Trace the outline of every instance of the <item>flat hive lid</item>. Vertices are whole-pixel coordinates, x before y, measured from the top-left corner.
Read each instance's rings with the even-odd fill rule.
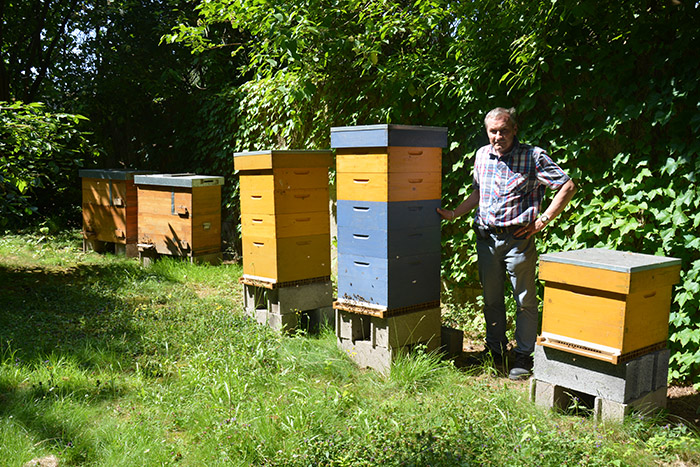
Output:
[[[79,176],[83,178],[109,179],[114,180],[133,180],[135,175],[144,174],[152,174],[156,172],[152,171],[131,169],[81,169],[79,172]]]
[[[185,187],[219,186],[224,184],[224,177],[219,176],[199,175],[189,173],[183,174],[164,174],[142,175],[136,175],[133,182],[138,185],[166,186]]]
[[[377,147],[400,146],[407,147],[447,147],[447,127],[401,125],[391,124],[379,124],[375,125],[331,127],[331,148]]]
[[[329,167],[331,164],[331,150],[270,150],[238,152],[234,153],[234,170],[263,170],[277,168],[300,168]]]
[[[579,250],[546,254],[540,256],[540,262],[551,262],[598,269],[603,269],[630,274],[647,270],[672,266],[681,265],[681,260],[677,258],[666,257],[644,254],[597,248],[591,248]]]

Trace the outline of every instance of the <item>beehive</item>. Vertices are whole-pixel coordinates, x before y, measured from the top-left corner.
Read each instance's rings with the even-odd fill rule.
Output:
[[[665,346],[668,336],[668,324],[673,283],[679,282],[681,263],[679,259],[594,248],[574,251],[541,255],[539,278],[545,282],[542,333],[537,342],[542,345],[614,363],[630,359]]]
[[[331,145],[336,149],[337,179],[338,261],[338,302],[388,310],[416,307],[426,303],[433,307],[440,296],[440,218],[435,209],[440,206],[441,190],[441,148],[446,146],[446,128],[398,125],[372,125],[331,128]]]
[[[138,247],[143,250],[151,250],[159,254],[186,257],[214,262],[221,256],[221,188],[225,178],[218,176],[187,174],[155,174],[153,175],[138,175],[133,178],[136,185],[139,206],[138,217]]]
[[[330,231],[328,171],[331,161],[331,151],[289,150],[270,150],[266,151],[235,153],[234,166],[240,176],[241,222],[242,231],[244,276],[255,279],[261,279],[274,283],[284,283],[330,276]]]
[[[82,181],[82,213],[83,235],[87,242],[93,245],[95,241],[125,246],[127,256],[133,256],[137,254],[136,247],[138,232],[137,224],[138,216],[137,190],[134,184],[134,175],[143,174],[151,172],[129,169],[86,169],[78,171]]]

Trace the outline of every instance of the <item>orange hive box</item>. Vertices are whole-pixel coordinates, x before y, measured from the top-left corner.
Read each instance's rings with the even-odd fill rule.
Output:
[[[128,169],[83,169],[78,172],[82,180],[82,215],[83,233],[86,243],[96,247],[96,242],[111,243],[125,247],[126,256],[136,256],[138,252],[136,247],[137,241],[137,222],[138,216],[137,190],[134,184],[134,176],[151,172]]]
[[[154,251],[159,254],[188,257],[194,260],[217,262],[221,259],[221,188],[225,178],[218,176],[187,174],[156,174],[135,176],[139,204],[138,219],[138,241],[140,249]]]

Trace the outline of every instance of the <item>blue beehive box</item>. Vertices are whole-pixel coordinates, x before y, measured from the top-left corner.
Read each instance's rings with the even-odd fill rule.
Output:
[[[447,146],[447,128],[443,127],[385,124],[337,127],[331,128],[331,148],[385,147],[392,146],[415,147],[436,147],[443,148]]]
[[[384,230],[356,229],[348,227],[338,229],[338,254],[362,255],[380,258],[394,258],[424,254],[433,253],[439,256],[440,252],[440,226],[423,228]]]
[[[389,309],[409,307],[425,303],[439,301],[440,295],[440,254],[415,255],[396,258],[382,258],[338,253],[338,299],[347,302],[373,305]]]
[[[361,229],[390,230],[395,229],[410,229],[436,226],[440,227],[440,217],[436,210],[442,204],[440,199],[434,200],[424,200],[391,202],[341,200],[337,201],[337,224],[339,228],[347,227]]]

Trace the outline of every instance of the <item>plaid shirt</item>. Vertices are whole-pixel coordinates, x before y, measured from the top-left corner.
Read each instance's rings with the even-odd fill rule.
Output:
[[[479,190],[480,199],[475,218],[478,225],[503,227],[515,225],[527,225],[536,220],[546,187],[558,189],[570,179],[559,166],[541,148],[520,143],[516,138],[512,150],[500,158],[492,152],[492,145],[487,145],[477,150],[474,166],[474,188]]]

